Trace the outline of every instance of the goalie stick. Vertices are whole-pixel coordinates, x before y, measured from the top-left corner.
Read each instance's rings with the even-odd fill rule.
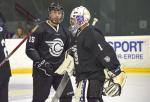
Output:
[[[66,86],[69,80],[69,76],[67,72],[65,72],[65,73],[56,91],[54,96],[53,97],[51,102],[58,102],[58,100],[62,94],[64,89],[65,89]],[[94,18],[92,24],[92,26],[96,26],[95,25],[98,20],[97,18]]]
[[[51,102],[58,102],[59,99],[63,92],[63,91],[65,88],[69,80],[69,76],[67,72],[66,71],[58,87],[54,96],[55,97],[53,97]]]

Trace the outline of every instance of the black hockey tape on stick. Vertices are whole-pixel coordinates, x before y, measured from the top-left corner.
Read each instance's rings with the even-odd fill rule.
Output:
[[[11,51],[9,55],[0,63],[0,68],[4,63],[5,65],[6,60],[7,62],[8,60],[14,53],[27,39],[33,34],[33,31],[34,33],[39,26],[38,24],[30,31],[31,32],[27,34],[23,39],[13,50],[14,51]]]

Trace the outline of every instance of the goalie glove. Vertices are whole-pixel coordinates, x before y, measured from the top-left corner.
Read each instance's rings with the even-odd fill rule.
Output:
[[[45,75],[50,76],[54,73],[53,69],[53,65],[45,60],[43,59],[39,59],[41,60],[36,61],[34,65],[34,67],[38,68],[40,70],[44,71]]]
[[[107,69],[104,69],[104,72],[106,77],[103,88],[103,95],[108,96],[114,97],[115,96],[120,96],[122,89],[126,81],[126,76],[125,72],[122,71],[119,75],[115,76],[114,75],[112,72]]]

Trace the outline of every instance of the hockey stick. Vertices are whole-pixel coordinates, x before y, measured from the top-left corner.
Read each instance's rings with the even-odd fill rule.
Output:
[[[69,80],[69,76],[67,72],[66,71],[58,87],[54,96],[55,97],[53,97],[51,102],[58,102],[59,99],[63,92],[63,91],[65,88]]]
[[[32,33],[36,31],[36,29],[40,26],[37,24],[31,31],[30,33],[26,35],[22,41],[12,50],[14,51],[11,51],[9,55],[0,63],[0,68],[4,63],[5,65],[6,60],[7,62],[8,60],[19,47],[32,35]]]
[[[59,99],[63,92],[63,91],[65,88],[69,80],[69,77],[67,72],[65,72],[65,73],[56,91],[54,97],[53,97],[51,102],[58,102]],[[96,26],[95,25],[98,20],[97,18],[94,18],[92,24],[92,26]]]
[[[72,57],[66,52],[64,61],[63,62],[55,72],[56,73],[62,75],[64,75],[63,78],[62,78],[60,83],[53,98],[52,97],[52,102],[58,102],[58,100],[61,96],[63,92],[63,91],[65,88],[69,80],[69,76],[73,74],[74,66],[74,61],[73,57]]]
[[[94,25],[98,22],[98,18],[94,18],[92,24],[92,26],[96,26]]]

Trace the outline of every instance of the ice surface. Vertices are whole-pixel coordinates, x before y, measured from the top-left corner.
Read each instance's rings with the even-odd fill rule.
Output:
[[[121,96],[112,98],[113,97],[102,97],[104,98],[104,102],[150,102],[149,100],[150,94],[149,96],[150,90],[150,74],[127,74],[127,81],[124,87],[124,89]],[[32,76],[30,75],[24,74],[22,75],[13,75],[10,80],[9,89],[9,102],[31,102],[32,98]],[[54,94],[55,92],[56,91],[52,90],[48,100],[45,102],[50,102],[51,98]],[[74,79],[72,79],[73,85],[74,83]],[[75,100],[71,101],[74,102],[74,101]]]

